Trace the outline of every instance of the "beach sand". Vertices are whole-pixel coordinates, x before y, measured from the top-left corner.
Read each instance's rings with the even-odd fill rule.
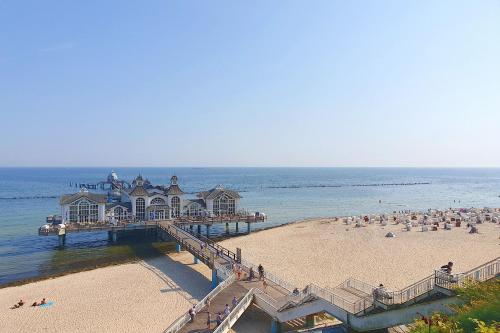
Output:
[[[0,332],[161,332],[165,329],[194,303],[203,298],[210,290],[210,270],[202,264],[193,265],[193,256],[186,252],[147,260],[141,262],[107,267],[73,274],[14,287],[0,289]],[[47,308],[29,307],[35,300],[39,301],[44,298],[55,303]],[[27,304],[18,309],[8,309],[22,298]]]
[[[349,277],[354,277],[373,285],[383,283],[390,289],[394,290],[402,288],[433,273],[433,269],[451,261],[455,263],[454,272],[462,272],[500,256],[500,227],[490,223],[479,225],[480,234],[469,235],[466,228],[454,228],[450,231],[421,232],[416,228],[409,232],[403,230],[403,225],[370,225],[360,228],[345,225],[332,219],[318,219],[253,233],[249,235],[225,240],[220,244],[233,250],[240,246],[244,258],[257,264],[262,263],[267,270],[301,287],[312,282],[324,287],[334,287]],[[203,298],[210,290],[211,271],[202,264],[192,264],[193,258],[188,251],[135,263],[96,269],[14,287],[0,289],[0,332],[161,332],[198,300]],[[239,320],[233,329],[238,333],[257,333],[270,327],[270,317],[258,311],[250,311]],[[44,298],[55,303],[49,308],[31,308],[29,304]],[[12,310],[8,309],[21,298],[27,303],[23,308]],[[390,231],[396,232],[396,238],[383,237]]]
[[[350,277],[375,285],[382,283],[389,289],[398,290],[432,274],[434,269],[450,261],[454,262],[454,272],[463,272],[500,256],[500,226],[490,223],[478,225],[480,234],[468,234],[466,227],[454,228],[450,231],[444,230],[421,232],[419,227],[408,232],[403,230],[403,226],[391,224],[384,226],[374,224],[359,228],[331,219],[317,219],[253,233],[249,235],[225,240],[220,244],[235,251],[236,247],[240,247],[244,258],[258,265],[260,263],[269,271],[285,279],[299,287],[303,287],[310,283],[315,283],[323,287],[334,287]],[[390,230],[396,234],[395,238],[384,237]]]

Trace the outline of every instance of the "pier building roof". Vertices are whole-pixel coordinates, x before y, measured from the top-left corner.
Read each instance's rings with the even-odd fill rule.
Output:
[[[74,194],[66,194],[61,197],[60,201],[60,205],[69,204],[82,198],[86,198],[87,200],[92,201],[98,203],[106,203],[107,201],[107,195],[105,194],[98,194],[89,192],[85,190]]]
[[[166,189],[165,193],[168,195],[180,195],[184,194],[184,193],[177,184],[173,184],[175,185],[171,185]]]
[[[205,200],[218,198],[217,197],[222,194],[225,194],[234,199],[238,199],[241,198],[241,197],[238,192],[228,189],[224,188],[222,185],[218,185],[218,186],[208,191],[199,192],[197,195],[200,199],[201,198]]]
[[[206,205],[204,200],[202,199],[187,199],[189,200],[185,200],[184,208],[185,207],[186,207],[193,203],[195,203],[199,204],[202,208],[206,208]]]
[[[135,186],[129,194],[129,195],[136,196],[148,196],[149,194],[146,190],[142,185],[137,185],[139,186]]]

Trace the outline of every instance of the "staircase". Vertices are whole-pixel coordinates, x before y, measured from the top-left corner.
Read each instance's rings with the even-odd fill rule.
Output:
[[[184,230],[168,221],[159,224],[162,231],[172,237],[186,249],[214,270],[224,281],[207,296],[211,299],[210,303],[220,309],[226,304],[230,304],[233,296],[237,296],[238,304],[217,328],[209,331],[220,333],[227,332],[252,302],[278,321],[299,324],[301,319],[309,315],[327,312],[352,328],[361,331],[392,327],[412,321],[418,312],[425,313],[440,310],[448,303],[454,302],[452,289],[472,280],[481,282],[496,277],[500,272],[500,257],[465,273],[453,276],[437,272],[399,291],[379,293],[374,293],[375,287],[353,278],[347,280],[335,288],[327,289],[311,283],[300,291],[288,282],[268,272],[263,275],[268,286],[264,289],[262,281],[256,279],[237,281],[231,270],[232,265],[240,258],[242,268],[247,275],[252,268],[257,273],[257,267],[216,243]],[[208,311],[206,298],[196,305],[196,312],[201,314],[191,323],[188,313],[178,319],[163,333],[206,331],[206,315],[202,315]],[[448,297],[424,303],[420,302],[437,293]]]

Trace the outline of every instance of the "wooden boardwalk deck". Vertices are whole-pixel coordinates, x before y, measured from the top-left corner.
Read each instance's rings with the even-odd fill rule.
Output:
[[[185,333],[190,332],[212,332],[216,327],[216,317],[219,312],[224,316],[225,305],[228,304],[231,310],[233,297],[240,301],[247,292],[253,288],[259,289],[267,294],[276,300],[284,299],[290,292],[281,286],[265,278],[267,285],[265,290],[263,280],[256,279],[248,280],[248,271],[242,273],[241,278],[225,288],[210,300],[210,309],[205,305],[196,315],[194,321],[190,322],[183,326],[179,332]],[[190,252],[211,267],[216,265],[226,267],[230,270],[233,262],[236,261],[236,255],[232,252],[217,246],[217,244],[208,244],[187,231],[174,225],[172,222],[165,221],[160,223],[160,228],[167,232],[178,241]],[[209,329],[207,323],[208,311],[211,315],[211,328]]]
[[[217,314],[220,313],[224,317],[224,310],[227,303],[231,310],[233,308],[232,303],[233,297],[236,297],[239,302],[250,289],[255,288],[263,290],[263,282],[256,278],[251,281],[245,280],[236,281],[219,293],[210,302],[210,307],[204,306],[196,315],[194,321],[186,324],[179,332],[183,333],[204,332],[213,332],[216,327],[216,322]],[[277,285],[270,281],[266,280],[268,284],[266,290],[267,294],[275,299],[278,299],[286,296],[288,292],[278,285]],[[211,315],[211,325],[209,330],[207,323],[208,313],[209,311]]]

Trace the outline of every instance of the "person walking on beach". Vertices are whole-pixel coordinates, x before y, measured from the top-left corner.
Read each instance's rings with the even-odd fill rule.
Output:
[[[211,313],[209,312],[207,312],[207,329],[210,330],[211,328]]]

